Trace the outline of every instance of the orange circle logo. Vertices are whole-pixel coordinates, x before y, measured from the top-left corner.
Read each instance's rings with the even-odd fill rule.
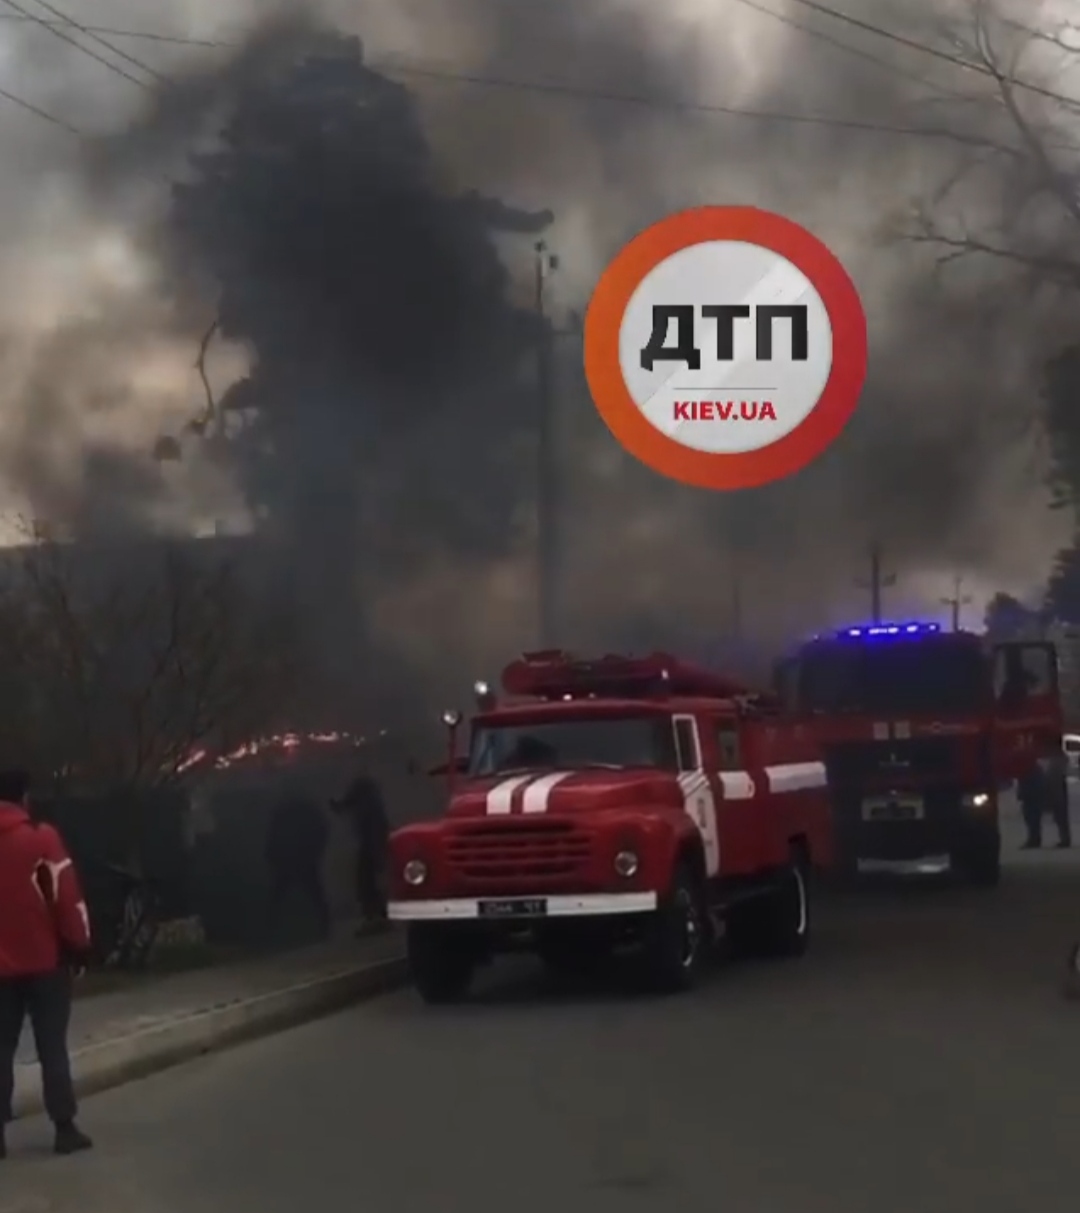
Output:
[[[628,452],[659,473],[689,485],[719,490],[751,488],[784,478],[810,464],[838,437],[856,409],[867,372],[867,325],[857,290],[841,263],[819,239],[785,217],[748,207],[703,207],[671,215],[632,239],[606,269],[591,298],[585,322],[585,371],[594,403],[610,430]]]

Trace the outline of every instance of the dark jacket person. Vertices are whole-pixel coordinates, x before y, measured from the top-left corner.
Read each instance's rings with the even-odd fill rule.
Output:
[[[385,873],[389,847],[389,825],[382,794],[378,782],[366,772],[362,772],[353,781],[342,798],[334,803],[335,810],[347,816],[352,826],[357,846],[355,871],[358,902],[363,917],[370,922],[384,922],[387,917],[387,903]]]
[[[28,778],[22,771],[0,772],[0,1158],[7,1156],[3,1128],[12,1116],[15,1058],[25,1019],[30,1020],[41,1070],[45,1108],[55,1127],[55,1152],[65,1154],[88,1148],[92,1143],[76,1126],[77,1107],[70,1067],[67,1038],[71,1010],[73,969],[84,967],[89,958],[91,941],[88,911],[73,863],[54,827],[33,821],[27,812]]]

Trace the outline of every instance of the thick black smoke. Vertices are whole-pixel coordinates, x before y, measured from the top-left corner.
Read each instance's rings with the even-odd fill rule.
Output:
[[[247,346],[252,423],[225,448],[248,500],[278,535],[323,632],[352,663],[358,640],[387,642],[420,663],[485,661],[530,638],[534,319],[527,304],[533,219],[549,207],[563,266],[551,284],[558,324],[583,304],[601,266],[628,236],[669,210],[708,201],[770,206],[806,223],[836,247],[862,288],[871,323],[872,369],[861,413],[835,449],[808,471],[770,488],[723,498],[669,484],[625,459],[594,416],[582,386],[575,337],[559,338],[560,429],[563,443],[563,598],[566,635],[599,643],[708,637],[731,627],[739,598],[742,626],[760,636],[804,629],[861,605],[851,584],[876,538],[916,599],[919,575],[963,567],[990,577],[1028,571],[1021,557],[1041,501],[1037,458],[1014,454],[1030,442],[1030,412],[1020,395],[1042,350],[989,295],[1001,280],[977,276],[942,294],[929,255],[880,240],[915,195],[927,196],[971,151],[934,131],[1001,134],[997,109],[956,102],[941,90],[978,93],[981,83],[771,0],[766,6],[878,56],[874,64],[740,4],[654,6],[593,0],[420,0],[364,8],[330,4],[255,25],[233,52],[212,54],[177,74],[128,128],[93,147],[88,170],[95,205],[107,213],[167,174],[184,182],[146,231],[164,273],[158,284],[195,346],[209,316],[219,310],[224,335]],[[784,116],[784,120],[705,113],[667,103],[681,97]],[[907,5],[905,28],[933,42],[937,8]],[[897,28],[895,6],[863,4],[860,14]],[[889,128],[921,126],[926,137],[900,137]],[[590,100],[561,91],[567,83],[601,95]]]

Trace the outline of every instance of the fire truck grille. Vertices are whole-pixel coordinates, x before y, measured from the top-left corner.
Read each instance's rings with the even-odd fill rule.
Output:
[[[902,781],[906,776],[936,777],[950,775],[956,768],[958,755],[955,741],[945,738],[921,738],[905,740],[851,743],[830,747],[826,755],[826,765],[829,779],[832,784],[848,783],[870,778],[895,778]]]
[[[574,875],[587,862],[590,854],[590,836],[572,823],[558,821],[528,822],[513,820],[470,826],[454,834],[448,842],[448,858],[456,873],[471,880],[494,881],[517,878],[554,878]]]

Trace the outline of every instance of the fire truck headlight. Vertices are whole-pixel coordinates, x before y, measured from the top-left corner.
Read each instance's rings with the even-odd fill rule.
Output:
[[[633,877],[637,873],[639,866],[639,856],[631,850],[620,850],[614,858],[614,868],[617,875],[623,878]]]
[[[983,792],[970,794],[965,797],[965,802],[970,808],[977,809],[983,809],[989,806],[990,802],[990,797],[989,793]]]
[[[422,885],[426,881],[428,874],[428,867],[422,860],[414,859],[407,862],[404,866],[402,873],[404,881],[409,885],[414,887]]]

